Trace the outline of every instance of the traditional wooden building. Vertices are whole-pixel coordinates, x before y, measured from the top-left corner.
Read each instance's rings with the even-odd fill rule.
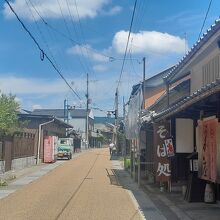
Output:
[[[153,128],[151,139],[154,138],[153,146],[154,150],[154,177],[160,182],[166,182],[169,190],[172,190],[172,186],[179,181],[187,185],[187,189],[186,198],[190,201],[203,201],[205,189],[205,184],[211,182],[215,187],[216,196],[219,198],[220,152],[220,144],[219,115],[220,107],[219,108],[220,99],[220,19],[216,21],[183,58],[169,73],[164,79],[166,86],[166,94],[159,99],[148,111],[142,112],[141,119],[145,126]],[[172,151],[170,155],[165,140],[172,140]],[[159,145],[158,134],[162,133],[164,139]],[[161,162],[158,158],[160,155],[165,161]]]

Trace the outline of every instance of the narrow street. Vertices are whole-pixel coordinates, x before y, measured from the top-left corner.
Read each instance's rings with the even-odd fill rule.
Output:
[[[98,150],[89,151],[70,161],[65,162],[44,176],[25,187],[23,187],[7,197],[0,200],[0,219],[14,220],[37,219],[43,219],[47,220],[52,219],[72,219],[77,220],[90,219],[99,220],[112,219],[123,220],[132,219],[134,220],[142,218],[130,195],[125,189],[121,187],[112,169],[112,163],[109,159],[109,154],[108,149],[96,149]]]

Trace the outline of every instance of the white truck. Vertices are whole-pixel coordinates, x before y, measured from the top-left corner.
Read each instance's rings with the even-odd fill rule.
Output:
[[[58,150],[57,158],[60,159],[65,159],[65,158],[69,160],[72,158],[72,155],[74,151],[73,138],[59,138],[57,146],[57,152]]]

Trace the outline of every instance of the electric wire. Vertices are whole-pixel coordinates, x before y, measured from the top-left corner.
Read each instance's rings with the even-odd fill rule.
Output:
[[[37,29],[40,34],[41,37],[43,42],[44,42],[45,45],[49,53],[53,60],[53,61],[58,68],[60,69],[60,68],[54,56],[53,55],[48,43],[47,42],[47,41],[42,32],[36,19],[31,9],[30,10],[30,6],[27,0],[25,0],[25,2],[28,8],[33,19]]]
[[[57,0],[57,4],[58,3],[61,14],[63,20],[68,34],[70,38],[72,37],[71,34],[70,30],[67,24],[67,22],[64,16],[62,8],[59,0]],[[88,66],[87,65],[85,61],[85,65],[86,71],[84,72],[88,72],[89,70]],[[82,51],[80,46],[80,49],[82,53],[83,57],[84,55]],[[69,11],[71,10],[69,9],[68,9]],[[68,7],[68,4],[67,5]]]
[[[48,24],[48,23],[39,12],[35,6],[32,2],[33,1],[29,0],[30,3],[32,7],[36,13],[39,17],[42,22],[45,26],[48,32],[48,34],[54,38],[57,35],[55,35],[51,33],[52,31],[55,32],[55,27],[53,30],[53,27]],[[84,72],[88,72],[87,71],[84,65],[79,56],[77,56],[78,59],[80,64],[82,67],[84,71]],[[69,40],[69,36],[66,35],[64,33],[62,36],[62,32],[58,33],[60,37],[61,34],[62,38],[64,34],[65,36],[66,36],[65,39],[68,38],[68,42]],[[70,39],[71,45],[74,43],[72,39],[72,42]],[[57,34],[58,29],[56,32]],[[62,52],[59,53],[62,54]]]
[[[11,5],[8,0],[5,0],[5,1],[14,15],[15,15],[17,19],[23,28],[28,34],[33,41],[36,45],[39,50],[43,56],[44,57],[47,59],[54,69],[64,81],[66,84],[77,97],[80,101],[81,99],[80,97],[76,92],[71,86],[61,72],[56,66],[49,56],[44,51],[41,47],[37,40],[35,38],[25,25],[21,19],[19,17]]]
[[[29,0],[29,2],[31,6],[34,10],[41,20],[41,21],[44,20],[43,18],[32,2],[33,1]],[[54,37],[56,36],[51,33],[51,29],[46,25],[45,26],[47,30],[49,35],[53,37]],[[70,29],[68,28],[66,20],[64,19],[66,21],[64,21],[67,31],[69,34],[70,36],[71,34]],[[78,57],[80,63],[84,70],[86,72],[85,68],[80,58],[80,57],[77,56],[77,59]],[[77,89],[75,87],[74,90],[78,93]],[[62,53],[63,52],[60,52],[60,57]],[[60,10],[62,10],[61,8],[61,4],[60,6]],[[63,15],[63,10],[62,12],[62,17]],[[44,22],[43,23],[44,25]]]
[[[138,75],[134,67],[134,65],[132,55],[132,45],[133,39],[132,37],[131,44],[129,51],[130,61],[132,69],[135,75]]]
[[[140,30],[142,27],[144,20],[143,18],[146,12],[146,8],[147,4],[145,3],[148,1],[141,1],[139,5],[139,9],[138,11],[137,9],[137,16],[135,20],[136,20],[136,25],[137,23],[136,27],[136,31]],[[134,28],[132,29],[135,29],[135,25],[134,23]],[[139,11],[139,13],[138,12]]]
[[[126,45],[125,51],[122,64],[121,70],[118,82],[117,88],[117,90],[120,84],[121,78],[122,76],[125,63],[125,61],[127,53],[129,43],[131,32],[134,19],[135,12],[136,10],[137,0],[135,0],[134,8],[133,9],[131,21],[130,25],[129,32]]]
[[[204,26],[207,19],[208,14],[210,10],[212,2],[212,0],[210,0],[208,7],[206,12],[205,17],[203,21],[202,26],[198,37],[198,41],[200,39]]]
[[[128,78],[130,79],[127,84],[127,93],[128,95],[131,87],[131,85],[133,82],[133,81],[131,72],[132,70],[135,74],[136,72],[134,68],[134,65],[132,60],[130,60],[131,67],[131,71],[129,71],[128,74]],[[130,47],[129,51],[129,55],[131,59],[132,57],[132,42],[133,38],[132,38]]]
[[[67,22],[64,16],[62,8],[59,0],[57,0],[57,4],[58,3],[61,14],[63,20],[68,34],[70,38],[72,38],[71,33],[68,27]],[[84,66],[83,62],[81,62],[86,69],[85,72],[88,72],[89,70],[88,65],[87,67],[86,61]],[[84,55],[82,51],[80,46],[80,49],[82,53],[83,57]]]
[[[61,11],[61,16],[63,20],[65,27],[69,36],[71,36],[71,34],[69,28],[67,24],[67,22],[64,16],[62,8],[59,0],[57,0],[57,2],[59,7],[60,13]]]
[[[72,15],[70,8],[70,6],[68,0],[66,0],[66,3],[67,7],[71,22],[72,25],[71,25],[75,34],[77,38],[78,39],[79,39],[76,28],[74,22],[74,15]],[[77,56],[80,63],[83,68],[85,73],[88,71],[87,68],[82,61],[80,56]],[[81,54],[82,55],[83,55],[82,48],[83,47],[79,46]]]
[[[74,0],[74,3],[75,7],[78,20],[79,26],[79,27],[83,41],[83,42],[85,46],[85,41],[86,43],[85,38],[85,37],[82,25],[79,14],[78,7],[76,0]],[[89,56],[89,54],[87,48],[85,48],[87,56],[88,58]],[[90,73],[91,72],[92,74],[93,70],[92,72],[92,67],[90,66],[92,66],[90,62],[88,62],[91,69]]]
[[[72,37],[71,34],[71,33],[68,27],[67,22],[64,16],[63,11],[60,4],[59,0],[56,1],[58,2],[62,17],[64,21],[67,31],[67,34],[68,32],[70,38]],[[84,65],[80,58],[79,56],[80,62],[84,67],[83,67],[86,73],[87,71],[88,73],[89,69],[86,63]],[[66,0],[66,4],[69,12],[71,16],[70,7],[69,9],[69,4],[67,2],[67,0]],[[80,46],[80,50],[83,57],[85,58],[85,57],[83,53],[82,49]],[[76,34],[75,27],[74,29],[74,30]],[[85,60],[87,59],[83,59]]]
[[[33,4],[32,2],[31,4],[32,6],[35,11],[38,15],[41,20],[44,24],[45,25],[46,25],[53,31],[58,34],[72,43],[76,44],[81,47],[89,50],[93,52],[109,59],[109,61],[119,60],[118,59],[117,57],[110,56],[102,52],[98,51],[93,48],[89,47],[85,45],[84,45],[78,41],[73,39],[72,37],[68,36],[64,33],[56,28],[52,25],[46,21],[36,8]]]

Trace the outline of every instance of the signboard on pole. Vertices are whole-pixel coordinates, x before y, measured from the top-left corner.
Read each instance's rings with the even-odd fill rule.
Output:
[[[155,124],[154,127],[154,141],[156,149],[155,158],[155,163],[156,177],[156,181],[161,182],[167,182],[170,180],[171,172],[170,165],[170,161],[167,159],[166,148],[164,141],[170,137],[170,125],[168,122],[164,122],[164,123]]]

